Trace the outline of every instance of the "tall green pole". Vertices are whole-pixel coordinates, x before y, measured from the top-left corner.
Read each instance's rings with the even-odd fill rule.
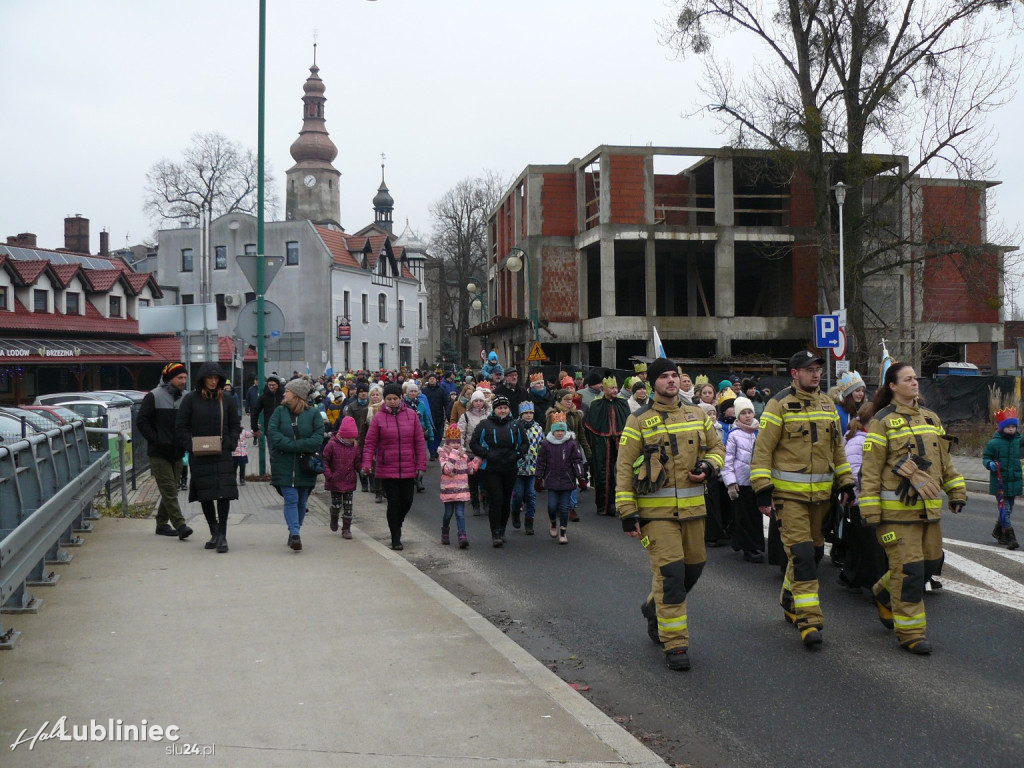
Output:
[[[264,153],[265,127],[264,123],[265,103],[265,59],[266,37],[266,0],[260,0],[259,5],[258,119],[257,164],[257,280],[256,290],[257,312],[257,387],[265,381],[265,305],[264,221],[265,194],[264,181]],[[259,471],[261,475],[266,474],[266,442],[262,438],[259,442]],[[269,413],[263,421],[269,421]]]

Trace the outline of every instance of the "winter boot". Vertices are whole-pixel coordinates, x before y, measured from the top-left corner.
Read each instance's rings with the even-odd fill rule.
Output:
[[[569,510],[569,520],[572,522],[581,522],[577,512],[575,508]]]
[[[441,543],[444,545],[450,545],[449,527],[444,525],[441,530]]]
[[[525,535],[531,536],[534,535],[534,518],[525,518],[524,523]]]
[[[460,549],[466,549],[469,545],[467,535],[465,531],[460,530],[458,533],[458,544]]]
[[[1015,537],[1014,529],[1011,527],[1005,529],[1006,545],[1009,550],[1015,550],[1019,548],[1019,545]]]
[[[383,493],[381,489],[377,489],[375,497],[375,503],[379,504],[383,502]]]
[[[205,516],[210,530],[211,536],[210,540],[204,544],[204,548],[210,550],[216,549],[220,531],[219,524],[217,523],[215,515],[211,514]]]
[[[340,514],[340,508],[331,506],[330,511],[330,530],[334,532],[338,531],[338,525]]]
[[[226,525],[220,526],[216,542],[216,551],[219,553],[227,553],[229,549],[226,539]]]
[[[1000,545],[1004,545],[1007,543],[1005,533],[1000,525],[999,521],[997,521],[992,532],[992,535],[997,541]]]
[[[341,534],[343,539],[351,539],[352,537],[351,531],[352,515],[342,515],[342,529]]]
[[[496,548],[502,547],[505,542],[501,535],[500,529],[492,529],[492,546]]]
[[[690,662],[686,648],[675,648],[665,652],[666,664],[669,669],[675,671],[688,671],[690,668]]]
[[[650,639],[656,644],[661,645],[660,632],[657,621],[656,605],[653,599],[646,601],[641,605],[641,612],[647,623],[647,632]]]

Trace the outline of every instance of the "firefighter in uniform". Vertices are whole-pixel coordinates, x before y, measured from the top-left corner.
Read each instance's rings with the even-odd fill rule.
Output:
[[[851,469],[846,459],[838,414],[832,398],[818,389],[824,360],[805,350],[793,355],[788,363],[793,383],[771,399],[763,411],[751,463],[751,483],[761,513],[769,515],[774,507],[788,560],[780,601],[787,619],[796,626],[806,647],[815,648],[821,644],[824,624],[818,590],[817,566],[824,554],[823,521],[830,507],[833,484],[838,485],[840,495],[850,502],[854,484]]]
[[[860,512],[864,524],[877,525],[876,534],[889,559],[889,570],[872,588],[881,622],[894,630],[902,648],[918,655],[930,654],[932,647],[926,636],[926,618],[923,600],[925,582],[940,573],[943,560],[940,520],[942,504],[941,493],[947,493],[951,513],[961,512],[966,500],[966,486],[962,475],[956,471],[949,453],[949,440],[936,414],[920,406],[916,373],[911,365],[897,363],[890,366],[875,397],[876,413],[868,428],[861,474]]]
[[[642,607],[652,639],[663,643],[668,668],[686,671],[690,666],[688,655],[687,595],[700,577],[706,558],[704,539],[704,482],[719,474],[724,464],[724,447],[711,421],[700,408],[683,404],[679,396],[679,376],[675,366],[667,358],[658,358],[648,366],[654,394],[648,405],[627,418],[620,441],[617,463],[616,507],[627,535],[640,538],[649,555],[652,572],[652,594]]]

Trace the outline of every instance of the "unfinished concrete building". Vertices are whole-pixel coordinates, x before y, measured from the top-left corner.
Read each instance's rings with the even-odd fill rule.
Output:
[[[783,360],[813,339],[813,314],[832,311],[819,284],[820,243],[838,246],[815,227],[811,185],[800,171],[782,174],[771,153],[756,150],[602,146],[564,165],[529,165],[512,185],[489,219],[488,302],[492,317],[470,330],[509,360],[523,362],[536,338],[553,363],[629,368],[635,358],[652,357],[651,326],[656,325],[669,357],[684,360],[725,363],[754,356]],[[872,347],[885,335],[892,353],[919,363],[929,344],[945,345],[942,355],[988,360],[1001,336],[1001,252],[989,246],[988,270],[969,269],[973,285],[968,287],[958,248],[935,243],[938,223],[968,215],[957,236],[985,248],[985,184],[914,179],[889,207],[888,217],[901,242],[894,249],[947,250],[921,267],[902,265],[874,275],[864,284],[868,337],[860,342]],[[878,156],[879,178],[864,188],[866,200],[892,181],[886,170],[907,170],[906,157]],[[526,252],[526,268],[513,273],[508,258]]]

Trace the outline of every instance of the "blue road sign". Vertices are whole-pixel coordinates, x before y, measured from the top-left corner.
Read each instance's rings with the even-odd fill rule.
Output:
[[[840,344],[840,335],[839,314],[814,315],[815,335],[815,346],[818,348],[837,348]]]

